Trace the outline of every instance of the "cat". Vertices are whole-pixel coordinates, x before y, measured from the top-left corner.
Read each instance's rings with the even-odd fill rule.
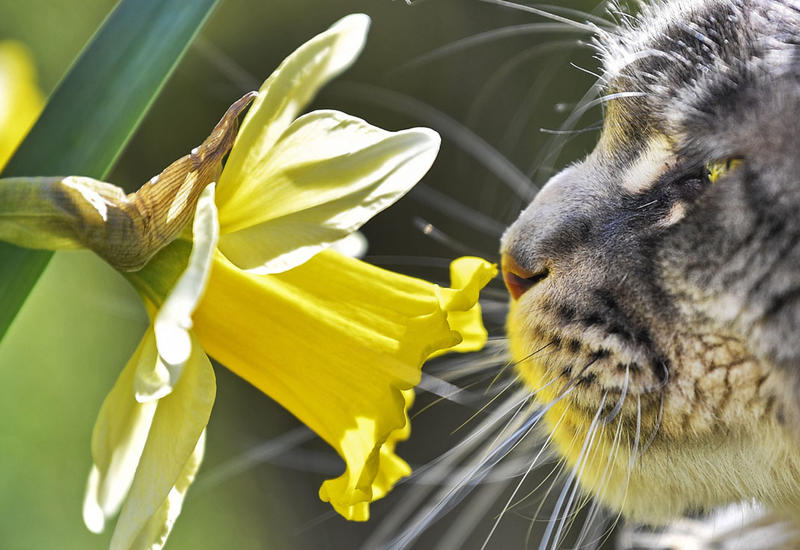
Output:
[[[461,442],[418,474],[418,485],[444,483],[427,505],[417,491],[393,511],[393,525],[406,524],[399,535],[375,548],[403,549],[413,544],[428,527],[506,462],[514,463],[500,475],[516,479],[500,511],[467,504],[464,517],[491,514],[494,525],[487,534],[471,536],[472,524],[448,531],[446,548],[457,548],[465,542],[489,549],[496,526],[512,508],[527,518],[537,503],[524,509],[526,499],[542,502],[531,520],[526,546],[546,548],[598,547],[621,516],[627,525],[617,533],[617,548],[800,548],[800,345],[800,162],[796,135],[800,130],[800,2],[789,0],[649,0],[631,11],[613,3],[608,10],[614,25],[590,14],[575,26],[592,31],[601,66],[597,98],[580,103],[575,113],[602,104],[604,123],[594,151],[552,177],[501,238],[503,278],[511,296],[507,328],[514,378]],[[551,513],[539,514],[547,498],[546,475],[532,492],[522,486],[529,474],[551,455],[556,458]],[[546,10],[503,0],[484,0],[568,22],[569,10],[552,6]],[[593,498],[577,536],[566,535],[588,497]],[[479,501],[498,497],[482,487]]]
[[[800,521],[800,215],[800,3],[792,0],[673,0],[644,4],[635,17],[625,16],[616,30],[597,30],[596,41],[602,60],[604,125],[594,152],[553,176],[504,234],[501,247],[504,279],[512,297],[507,330],[516,368],[543,411],[543,423],[555,449],[577,475],[581,488],[613,512],[631,521],[657,525],[741,501],[757,501],[781,516]]]

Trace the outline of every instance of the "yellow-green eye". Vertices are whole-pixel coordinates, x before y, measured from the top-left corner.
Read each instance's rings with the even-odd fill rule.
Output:
[[[742,159],[738,158],[729,158],[727,159],[710,162],[706,164],[707,175],[708,179],[711,183],[715,183],[720,177],[724,176],[732,170],[736,169],[742,162]]]

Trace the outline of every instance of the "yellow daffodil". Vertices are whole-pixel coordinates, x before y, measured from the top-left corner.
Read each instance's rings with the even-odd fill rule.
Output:
[[[0,171],[6,163],[39,114],[43,105],[43,97],[36,84],[34,67],[28,52],[21,44],[11,41],[1,41],[0,46]]]
[[[330,444],[345,461],[344,474],[321,485],[320,496],[348,519],[367,520],[369,503],[385,495],[411,468],[393,452],[396,443],[409,435],[408,411],[424,359],[447,350],[467,351],[480,348],[487,339],[477,303],[479,290],[496,274],[495,266],[476,258],[462,258],[451,265],[452,289],[377,268],[334,251],[332,247],[409,190],[428,170],[438,151],[439,135],[423,127],[391,133],[340,112],[327,110],[297,116],[322,85],[352,64],[363,47],[370,22],[365,15],[348,16],[292,53],[258,90],[235,102],[205,141],[129,196],[116,186],[87,178],[9,178],[0,184],[0,238],[24,246],[55,249],[89,247],[123,272],[142,295],[152,323],[103,404],[92,436],[92,464],[84,504],[84,520],[91,531],[102,531],[107,519],[121,510],[110,546],[115,549],[162,548],[202,459],[206,428],[215,396],[215,376],[206,352],[288,409]],[[236,117],[253,100],[238,134]],[[192,231],[183,231],[193,216]],[[223,170],[222,158],[231,150]]]
[[[202,459],[204,435],[215,393],[213,370],[203,350],[286,407],[336,449],[345,462],[345,473],[323,484],[319,495],[348,519],[366,520],[369,502],[381,497],[411,469],[394,452],[395,443],[409,435],[407,413],[425,358],[456,345],[462,351],[481,348],[487,336],[479,322],[478,292],[496,272],[493,265],[472,257],[454,262],[450,289],[384,270],[334,252],[329,247],[408,191],[426,173],[438,150],[439,136],[425,128],[390,133],[337,111],[317,111],[295,118],[322,85],[353,62],[363,47],[369,21],[364,15],[347,17],[297,50],[266,80],[246,117],[216,186],[208,185],[198,199],[191,243],[180,238],[161,250],[143,269],[128,276],[144,297],[153,322],[102,407],[92,439],[93,464],[84,505],[86,526],[97,532],[122,505],[111,548],[161,548],[179,511],[183,497]],[[172,204],[190,204],[198,176],[190,171]],[[79,195],[94,206],[112,195],[85,192]]]

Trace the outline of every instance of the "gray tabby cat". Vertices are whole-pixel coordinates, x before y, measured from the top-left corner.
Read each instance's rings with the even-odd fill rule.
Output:
[[[519,372],[546,412],[543,419],[556,450],[578,474],[581,486],[607,507],[635,521],[661,525],[691,513],[743,501],[757,501],[776,513],[800,521],[800,180],[800,3],[792,0],[680,0],[647,5],[615,31],[597,33],[604,66],[605,123],[595,151],[552,178],[502,238],[504,278],[513,298],[508,323],[512,351]]]

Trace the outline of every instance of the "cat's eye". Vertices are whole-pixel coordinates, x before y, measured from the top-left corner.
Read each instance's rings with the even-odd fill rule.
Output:
[[[719,178],[724,176],[741,165],[743,159],[737,158],[729,158],[727,159],[720,160],[707,163],[705,167],[706,171],[706,177],[710,183],[715,183]]]

